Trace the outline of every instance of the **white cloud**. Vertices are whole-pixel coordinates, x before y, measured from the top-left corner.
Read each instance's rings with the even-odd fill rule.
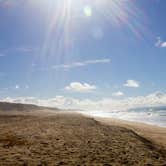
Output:
[[[124,96],[124,93],[120,91],[113,93],[112,96],[119,97]]]
[[[14,49],[17,51],[22,52],[31,52],[35,50],[34,48],[25,46],[21,46]]]
[[[163,42],[159,36],[157,39],[157,41],[155,45],[157,47],[162,47],[162,48],[166,47],[166,42]]]
[[[87,66],[93,64],[104,64],[109,63],[112,61],[109,59],[94,59],[96,60],[91,60],[76,62],[74,62],[70,64],[66,64],[56,65],[52,66],[52,69],[57,69],[55,70],[61,69],[68,70],[74,68]]]
[[[137,88],[141,86],[140,85],[138,81],[134,80],[127,80],[125,84],[124,85],[124,86],[133,88]]]
[[[21,97],[13,98],[9,97],[5,99],[1,100],[2,101],[18,103],[35,104],[43,106],[56,107],[67,109],[74,109],[92,111],[92,110],[107,111],[113,111],[118,110],[122,111],[127,109],[134,108],[147,107],[162,106],[166,105],[166,94],[157,92],[157,93],[150,94],[146,96],[131,97],[122,99],[120,99],[104,98],[99,100],[83,99],[82,100],[75,98],[66,97],[62,96],[56,96],[55,98],[45,99],[40,99],[32,97]]]
[[[157,37],[157,42],[155,44],[156,47],[160,47],[160,46],[162,42],[160,37]]]
[[[20,87],[21,86],[17,85],[16,84],[15,89],[19,89]]]
[[[87,83],[83,83],[83,84],[79,82],[73,82],[71,83],[70,84],[70,85],[65,87],[65,90],[76,92],[84,93],[93,92],[91,91],[96,90],[96,86],[95,85],[91,85]]]
[[[163,42],[161,45],[161,47],[166,47],[166,42]]]

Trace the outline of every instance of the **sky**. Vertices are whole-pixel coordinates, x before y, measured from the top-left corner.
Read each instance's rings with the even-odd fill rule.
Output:
[[[165,75],[166,67],[166,33],[165,29],[166,25],[166,0],[93,0],[95,1],[86,0],[0,0],[0,97],[1,101],[28,103],[66,108],[95,109],[118,109],[134,107],[155,106],[166,105],[166,79]]]

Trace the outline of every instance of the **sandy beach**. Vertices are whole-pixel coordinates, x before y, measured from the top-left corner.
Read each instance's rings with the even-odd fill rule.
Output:
[[[25,113],[13,112],[12,114],[6,113],[8,114],[0,113],[0,165],[6,166],[7,165],[35,165],[33,166],[42,165],[113,165],[117,166],[124,165],[162,165],[166,164],[166,149],[150,139],[145,138],[141,135],[138,134],[138,128],[129,129],[126,125],[120,125],[116,122],[108,124],[108,119],[101,122],[92,118],[83,116],[78,114],[69,113],[51,112],[47,113],[47,109],[46,111],[38,111]],[[151,131],[148,138],[152,138],[152,132]],[[158,136],[162,136],[161,132]]]
[[[0,0],[0,126],[0,166],[166,166],[166,0]]]
[[[108,125],[115,126],[125,127],[125,128],[133,130],[133,131],[142,136],[161,146],[164,146],[166,149],[166,128],[164,127],[160,127],[155,125],[151,125],[143,123],[133,122],[122,120],[110,118],[98,118],[96,117],[95,119],[103,123]]]

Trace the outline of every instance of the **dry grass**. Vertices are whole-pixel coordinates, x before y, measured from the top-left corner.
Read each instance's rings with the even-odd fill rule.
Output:
[[[0,115],[0,165],[6,166],[7,165],[35,165],[33,166],[42,165],[113,165],[117,166],[126,165],[155,165],[157,166],[166,164],[165,160],[166,158],[166,151],[144,138],[136,134],[131,130],[120,127],[103,125],[93,119],[74,114],[54,114],[46,116],[40,113],[33,115],[11,115],[13,116]]]

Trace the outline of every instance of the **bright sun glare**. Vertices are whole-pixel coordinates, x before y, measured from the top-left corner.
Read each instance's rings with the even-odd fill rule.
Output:
[[[73,27],[77,27],[82,28],[78,26],[82,19],[88,19],[92,20],[101,17],[105,25],[112,26],[126,26],[131,31],[139,37],[146,31],[142,28],[144,27],[141,22],[143,16],[141,12],[134,4],[135,2],[131,0],[92,0],[94,1],[86,0],[46,0],[30,0],[32,6],[35,6],[44,12],[48,16],[49,20],[48,28],[48,32],[46,36],[46,40],[44,44],[43,51],[45,55],[46,51],[51,44],[49,43],[54,40],[52,38],[54,30],[60,28],[60,25],[63,25],[63,34],[61,35],[64,39],[57,44],[56,50],[67,46],[70,41],[70,36],[72,30]],[[97,26],[92,33],[95,39],[101,39],[103,36],[103,32],[101,28]],[[57,33],[62,30],[56,30]]]
[[[134,31],[133,26],[140,24],[138,22],[140,18],[142,15],[141,11],[136,8],[135,1],[129,0],[92,0],[94,1],[86,0],[39,0],[33,1],[35,0],[29,0],[33,6],[36,6],[42,10],[44,10],[51,13],[57,17],[60,17],[65,20],[69,21],[69,17],[71,20],[71,17],[84,15],[86,17],[96,17],[96,15],[101,15],[101,17],[109,23],[116,25],[121,25],[126,24],[133,31]],[[133,23],[129,22],[129,18],[133,17]]]

